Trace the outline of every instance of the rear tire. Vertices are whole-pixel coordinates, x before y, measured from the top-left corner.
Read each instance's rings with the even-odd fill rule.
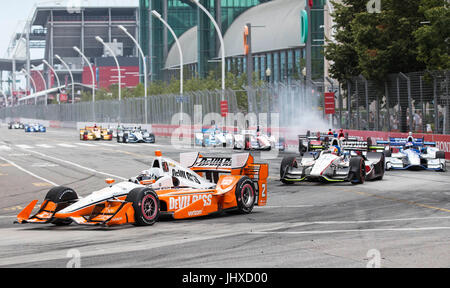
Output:
[[[256,199],[256,190],[254,186],[253,181],[249,178],[245,176],[239,180],[236,186],[236,199],[238,206],[238,213],[243,214],[247,214],[251,213],[255,205]]]
[[[160,214],[160,202],[158,196],[153,189],[146,188],[134,188],[128,195],[125,201],[132,203],[135,214],[135,221],[134,226],[150,226],[154,224],[158,221]]]
[[[281,164],[280,171],[280,178],[282,183],[287,185],[291,185],[295,183],[291,181],[287,181],[283,178],[285,178],[287,172],[290,168],[294,168],[298,167],[296,157],[292,156],[288,157],[284,157]]]
[[[78,200],[78,196],[77,194],[73,189],[65,187],[55,187],[48,192],[45,198],[45,199],[60,205],[58,205],[56,212],[60,211],[69,206],[71,202]],[[67,219],[54,219],[51,223],[57,226],[66,226],[71,224],[73,220]],[[61,204],[65,202],[69,202],[66,204]]]
[[[361,157],[355,157],[350,159],[350,175],[349,179],[351,183],[355,185],[360,184],[364,184],[366,175],[365,164],[364,159]]]
[[[437,151],[436,154],[436,158],[439,159],[445,159],[445,152],[443,151]]]
[[[251,150],[251,149],[250,137],[249,136],[245,136],[244,145],[244,150],[248,151]]]

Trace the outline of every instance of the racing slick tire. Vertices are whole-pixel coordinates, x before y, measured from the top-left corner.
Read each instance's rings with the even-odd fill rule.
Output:
[[[304,146],[303,141],[301,138],[299,141],[299,152],[302,157],[303,155],[306,151],[303,150],[305,150]]]
[[[136,188],[130,191],[125,201],[127,202],[131,202],[135,213],[134,217],[135,221],[134,226],[150,226],[154,224],[158,221],[160,214],[160,201],[157,194],[152,189],[146,188]]]
[[[367,140],[367,151],[371,151],[371,149],[369,149],[373,146],[373,142],[371,137],[368,137]]]
[[[289,168],[296,168],[298,167],[297,160],[295,156],[291,156],[287,157],[284,157],[281,163],[280,172],[280,178],[282,183],[287,185],[291,185],[295,183],[291,181],[287,181],[284,179]]]
[[[256,199],[256,190],[254,186],[253,182],[250,178],[245,176],[240,179],[237,184],[235,192],[237,204],[237,212],[240,214],[247,214],[251,213],[255,205]]]
[[[353,184],[355,185],[360,184],[364,184],[366,175],[365,164],[365,160],[361,157],[354,157],[350,159],[350,164],[349,181]]]
[[[251,149],[250,137],[247,135],[246,134],[244,141],[244,150],[248,151],[252,150]]]
[[[128,140],[127,142],[128,139],[128,135],[129,137],[128,133],[124,133],[122,137],[122,143],[128,143]]]
[[[57,209],[56,212],[60,211],[65,208],[78,199],[78,195],[72,188],[62,187],[56,187],[51,189],[46,195],[45,200],[49,200],[56,204],[60,204]],[[55,219],[50,223],[59,226],[66,226],[71,224],[73,220],[67,219]]]
[[[437,151],[436,154],[436,158],[439,159],[445,159],[445,152],[443,151]]]
[[[380,161],[378,165],[380,166],[376,166],[377,171],[380,176],[377,177],[372,180],[378,181],[382,181],[384,177],[386,169],[386,158],[384,154],[383,154]]]

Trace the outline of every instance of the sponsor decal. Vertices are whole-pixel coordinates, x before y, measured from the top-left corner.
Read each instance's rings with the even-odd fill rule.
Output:
[[[196,195],[186,195],[174,197],[170,197],[169,200],[169,210],[178,210],[183,209],[196,202],[200,200],[203,200],[203,206],[206,207],[211,206],[212,202],[212,194],[200,194]]]
[[[231,158],[217,158],[213,157],[215,158],[199,158],[193,166],[196,167],[231,167],[231,162],[232,162]]]
[[[200,180],[194,175],[188,172],[183,170],[179,170],[173,169],[172,171],[173,177],[177,177],[186,179],[192,182],[194,182],[198,184],[201,184]]]
[[[202,215],[203,211],[204,210],[193,210],[195,211],[190,211],[188,212],[188,216],[197,216]]]
[[[234,178],[232,177],[225,177],[222,181],[221,186],[225,187],[228,186],[233,183]]]

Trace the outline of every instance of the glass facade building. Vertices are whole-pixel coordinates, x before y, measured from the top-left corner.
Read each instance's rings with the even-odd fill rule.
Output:
[[[189,0],[141,0],[141,10],[157,10],[167,21],[179,37],[197,25],[197,38],[192,41],[197,41],[197,52],[196,63],[186,65],[186,77],[197,75],[204,78],[211,70],[220,71],[220,64],[217,60],[220,47],[216,31],[208,16]],[[282,50],[272,49],[262,52],[254,52],[253,65],[257,78],[277,82],[284,82],[302,78],[302,69],[305,65],[305,59],[306,53],[304,47],[286,47]],[[148,11],[141,11],[141,42],[150,59],[151,75],[151,80],[168,80],[172,77],[177,77],[179,71],[165,69],[167,56],[174,45],[174,39],[164,26],[158,19],[150,17]],[[201,4],[215,17],[224,35],[240,15],[255,6],[268,2],[275,3],[270,0],[200,0]],[[311,30],[313,42],[312,53],[312,79],[323,79],[324,67],[323,45],[324,34],[323,27],[324,21],[323,6],[326,0],[316,0],[311,12],[312,24]],[[247,59],[242,55],[227,57],[227,70],[237,74],[246,73]],[[280,18],[266,21],[282,21]],[[266,75],[269,68],[271,72],[270,76]],[[264,25],[264,23],[256,23],[256,25]],[[234,45],[241,45],[240,41]]]
[[[217,64],[208,61],[217,57],[219,46],[215,29],[208,16],[189,0],[140,0],[141,8],[148,11],[141,11],[141,40],[143,49],[147,50],[151,60],[152,79],[157,80],[164,80],[164,62],[170,48],[174,43],[174,39],[157,18],[149,18],[148,10],[157,10],[168,22],[174,30],[178,37],[193,27],[198,25],[198,65],[197,70],[200,76],[205,76],[209,70],[216,68]],[[271,0],[200,0],[200,2],[215,17],[221,28],[223,34],[238,16],[248,9],[260,4]]]

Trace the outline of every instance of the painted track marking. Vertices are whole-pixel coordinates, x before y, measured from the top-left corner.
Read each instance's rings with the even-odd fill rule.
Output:
[[[35,174],[25,169],[13,162],[7,159],[0,156],[0,159],[10,164],[20,170],[38,179],[50,184],[55,187],[59,186],[59,185],[53,182]]]
[[[70,161],[65,160],[51,156],[35,151],[28,151],[42,157],[48,158],[53,160],[67,164],[78,168],[92,172],[96,174],[99,174],[104,175],[108,177],[111,177],[125,181],[129,180],[128,179],[123,177],[104,172],[103,172],[87,167],[81,165]]]
[[[415,232],[420,231],[443,230],[450,230],[450,227],[412,227],[410,228],[390,228],[368,229],[359,229],[339,230],[335,230],[313,231],[253,231],[248,234],[281,234],[290,235],[311,234],[333,234],[337,233],[368,232],[404,232],[411,231]]]

